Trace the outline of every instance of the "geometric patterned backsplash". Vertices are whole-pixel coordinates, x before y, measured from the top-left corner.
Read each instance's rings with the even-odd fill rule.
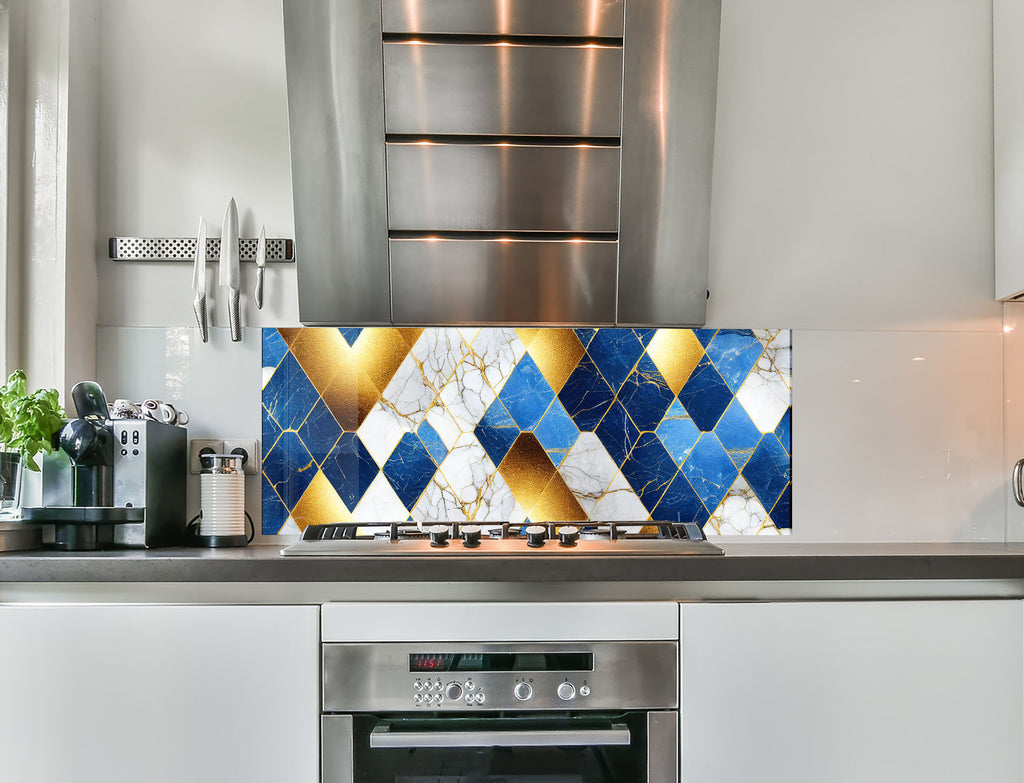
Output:
[[[297,533],[314,522],[451,521],[504,522],[697,521],[708,534],[787,534],[791,527],[791,352],[789,331],[685,329],[417,328],[268,328],[263,330],[263,533]]]

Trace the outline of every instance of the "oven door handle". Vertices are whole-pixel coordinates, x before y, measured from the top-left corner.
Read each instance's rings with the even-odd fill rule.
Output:
[[[632,742],[629,728],[623,724],[613,724],[607,729],[574,729],[543,731],[519,730],[497,731],[392,731],[387,723],[377,725],[370,733],[369,744],[371,748],[434,748],[457,747],[539,747],[628,745]]]

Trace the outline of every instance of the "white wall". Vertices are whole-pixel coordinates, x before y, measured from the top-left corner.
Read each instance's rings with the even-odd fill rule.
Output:
[[[992,26],[990,4],[969,0],[724,0],[713,198],[709,326],[794,328],[794,536],[800,540],[1001,540],[1005,536],[1001,306],[993,299],[992,108]],[[243,236],[266,224],[269,235],[293,236],[280,0],[101,0],[99,237],[191,235],[201,213],[217,232],[228,196],[240,202]],[[112,342],[129,327],[188,326],[192,317],[189,267],[113,263],[100,258],[100,323]],[[297,325],[294,268],[270,270],[268,307],[258,313],[245,301],[246,325]],[[249,378],[248,353],[227,348],[222,358]],[[216,304],[214,324],[225,324],[223,297]],[[251,414],[252,435],[259,432],[258,409]],[[194,411],[206,403],[187,400]]]

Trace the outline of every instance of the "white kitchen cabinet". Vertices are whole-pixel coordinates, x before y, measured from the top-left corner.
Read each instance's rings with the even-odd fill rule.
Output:
[[[900,602],[762,603],[681,606],[681,766],[683,783],[865,783],[951,782],[1020,783],[1022,776],[1024,681],[1024,618],[1020,601],[916,601]]]
[[[0,606],[0,780],[23,783],[138,781],[142,783],[281,783],[314,783],[318,778],[318,608],[301,606],[190,606],[64,605],[60,606]]]
[[[1024,2],[1020,0],[993,0],[993,39],[994,211],[995,295],[997,299],[1009,299],[1024,294],[1024,222],[1020,219],[1024,206],[1024,78]]]

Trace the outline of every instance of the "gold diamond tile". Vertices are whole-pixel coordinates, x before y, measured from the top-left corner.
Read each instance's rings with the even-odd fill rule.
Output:
[[[541,329],[533,328],[517,328],[515,331],[524,345],[528,348],[535,338],[538,333],[542,331]]]
[[[705,351],[691,329],[659,329],[648,345],[646,350],[674,394],[678,394],[703,356]]]
[[[336,375],[340,373],[351,373],[356,365],[355,358],[347,343],[336,328],[305,328],[294,339],[290,347],[293,354],[316,390],[322,395]]]
[[[389,328],[366,328],[359,336],[353,348],[358,365],[374,384],[378,391],[383,392],[410,351],[410,346],[397,329]]]
[[[290,347],[295,340],[305,329],[298,327],[296,328],[279,328],[278,331],[285,343]]]
[[[423,328],[398,328],[397,331],[411,350],[425,329]]]
[[[538,522],[561,522],[584,521],[588,518],[577,500],[560,475],[556,472],[551,478],[540,497],[529,513],[531,521]]]
[[[318,470],[316,475],[292,510],[291,515],[300,530],[304,530],[308,525],[319,523],[350,522],[355,519],[323,473]]]
[[[352,361],[353,368],[338,373],[328,387],[321,393],[321,397],[344,431],[353,432],[358,429],[380,398],[380,392],[367,375],[359,368],[357,363]]]
[[[528,348],[529,353],[536,363],[542,374],[557,394],[578,364],[584,353],[584,349],[573,329],[538,329]]]
[[[512,446],[498,467],[499,472],[505,480],[514,496],[526,513],[530,515],[533,507],[541,497],[552,476],[555,472],[555,467],[534,434],[530,432],[522,432],[516,439]]]

